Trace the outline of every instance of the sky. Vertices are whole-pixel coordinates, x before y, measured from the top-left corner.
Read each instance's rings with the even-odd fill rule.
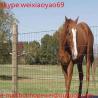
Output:
[[[27,2],[25,3],[32,2],[56,2],[60,1],[64,2],[64,8],[51,8],[45,9],[41,8],[43,9],[33,8],[17,8],[11,9],[13,13],[14,13],[16,17],[19,21],[19,31],[22,32],[40,31],[46,30],[57,29],[64,21],[65,16],[66,16],[73,19],[77,18],[79,15],[79,21],[84,21],[88,23],[90,25],[98,25],[98,0],[5,0],[8,2],[15,2],[22,3]]]
[[[19,26],[19,33],[21,33],[36,32],[41,31],[56,30],[63,24],[65,17],[66,16],[70,18],[75,19],[79,16],[79,22],[82,21],[83,21],[90,25],[90,26],[94,26],[98,25],[98,0],[4,0],[7,2],[22,3],[26,2],[24,3],[31,3],[29,2],[33,3],[36,2],[40,3],[45,2],[43,3],[52,2],[64,2],[64,7],[62,8],[50,8],[46,9],[40,8],[41,9],[35,8],[16,8],[10,10],[15,14],[16,17],[19,21],[18,28]]]

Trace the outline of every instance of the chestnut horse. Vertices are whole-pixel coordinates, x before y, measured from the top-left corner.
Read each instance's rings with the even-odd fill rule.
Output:
[[[87,98],[89,84],[90,74],[90,66],[91,68],[94,60],[93,51],[93,46],[94,38],[92,33],[89,27],[86,23],[82,22],[81,23],[77,23],[78,21],[78,17],[76,20],[68,19],[66,16],[65,18],[65,22],[62,27],[62,29],[59,33],[59,59],[61,63],[64,74],[65,79],[65,83],[67,98],[69,98],[69,94],[71,81],[72,80],[73,68],[74,64],[78,64],[77,65],[79,76],[79,82],[80,80],[79,87],[78,98],[81,98],[82,89],[83,79],[83,71],[82,64],[84,56],[85,56],[86,60],[86,96]]]

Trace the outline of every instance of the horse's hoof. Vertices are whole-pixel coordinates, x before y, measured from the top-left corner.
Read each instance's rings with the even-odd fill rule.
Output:
[[[64,98],[69,98],[69,94],[66,93],[66,97]]]
[[[78,94],[78,98],[81,98],[81,94]]]

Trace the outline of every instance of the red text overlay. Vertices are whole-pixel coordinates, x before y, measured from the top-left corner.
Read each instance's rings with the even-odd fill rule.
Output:
[[[52,8],[60,8],[64,7],[64,2],[58,2],[44,3],[9,3],[1,2],[0,4],[0,8],[5,8],[9,9],[18,8],[45,8],[43,9]]]
[[[7,98],[66,98],[67,95],[65,94],[0,94],[0,98],[4,98],[2,97]],[[77,98],[78,94],[69,94],[69,97],[72,98]],[[92,98],[93,96],[89,94],[88,97],[89,98],[89,97]],[[81,95],[84,96],[86,95]]]

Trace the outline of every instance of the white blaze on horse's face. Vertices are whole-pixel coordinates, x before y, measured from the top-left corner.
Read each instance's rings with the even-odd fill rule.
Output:
[[[72,28],[73,40],[73,45],[72,52],[72,56],[73,60],[76,59],[78,54],[77,49],[77,47],[76,37],[77,33],[76,35],[77,31],[75,28]]]

